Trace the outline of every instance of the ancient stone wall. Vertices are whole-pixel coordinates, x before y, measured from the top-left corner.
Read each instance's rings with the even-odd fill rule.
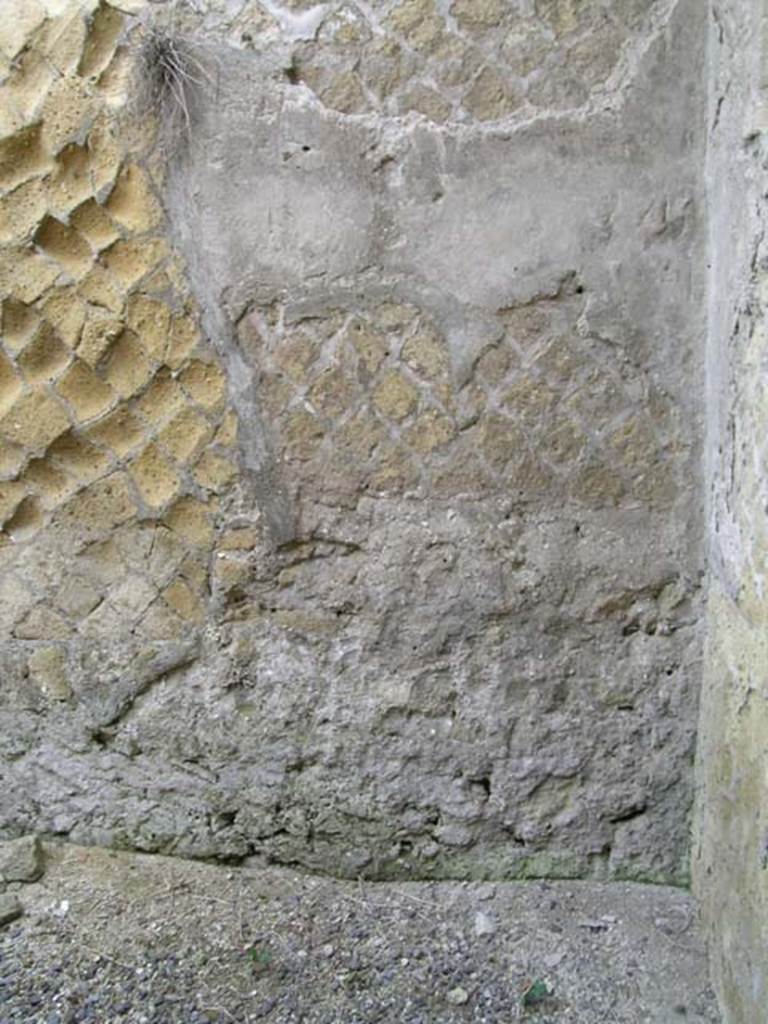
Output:
[[[747,1024],[763,1018],[768,1000],[768,693],[765,676],[768,662],[768,559],[766,443],[768,436],[768,407],[766,400],[768,337],[768,254],[765,247],[768,107],[767,14],[765,3],[743,4],[736,2],[715,5],[710,27],[710,137],[708,161],[710,204],[710,342],[708,377],[710,524],[710,582],[703,698],[700,728],[694,881],[709,931],[714,978],[728,1024]]]
[[[211,599],[210,567],[219,497],[236,472],[236,419],[228,407],[225,379],[207,343],[200,336],[195,307],[164,233],[164,218],[156,189],[142,163],[150,139],[126,104],[132,57],[126,41],[129,4],[25,2],[2,20],[3,85],[1,90],[0,201],[2,320],[0,454],[2,672],[3,832],[36,827],[66,835],[78,822],[93,839],[101,835],[86,824],[110,815],[98,776],[119,780],[121,772],[102,761],[100,736],[150,682],[193,656]]]
[[[42,830],[82,840],[226,859],[259,856],[343,874],[524,877],[536,874],[685,880],[700,647],[703,282],[704,9],[696,0],[443,2],[148,5],[28,0],[0,39],[5,56],[0,153],[2,256],[2,641],[0,833]],[[187,74],[174,130],[134,107],[135,75],[170,37]]]

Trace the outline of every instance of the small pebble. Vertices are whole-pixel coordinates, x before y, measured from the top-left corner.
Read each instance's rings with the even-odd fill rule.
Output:
[[[474,920],[474,929],[475,935],[479,937],[484,936],[489,936],[495,934],[496,930],[496,923],[490,916],[479,910],[475,915]]]
[[[542,958],[542,962],[547,969],[554,969],[562,962],[565,956],[564,951],[556,951],[546,955]]]
[[[453,1005],[465,1005],[469,999],[469,995],[465,989],[459,986],[451,990],[447,993],[446,1000]]]

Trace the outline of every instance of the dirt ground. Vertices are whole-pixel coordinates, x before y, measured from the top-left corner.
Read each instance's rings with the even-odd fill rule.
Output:
[[[709,985],[691,897],[676,889],[616,883],[352,883],[302,875],[283,869],[226,868],[182,860],[63,845],[45,845],[45,875],[33,884],[11,884],[26,913],[0,930],[0,1024],[111,1024],[250,1024],[371,1024],[376,1021],[409,1024],[514,1024],[716,1024],[720,1020]]]

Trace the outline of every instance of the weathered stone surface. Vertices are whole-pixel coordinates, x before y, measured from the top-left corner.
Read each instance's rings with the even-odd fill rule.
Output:
[[[218,113],[200,108],[200,144],[174,173],[172,215],[212,337],[216,337],[255,469],[264,530],[252,555],[220,558],[223,648],[249,652],[243,667],[220,669],[238,679],[260,756],[239,741],[231,758],[275,776],[255,804],[238,800],[239,849],[248,851],[246,833],[260,835],[254,851],[327,868],[336,849],[357,851],[334,861],[336,871],[504,874],[606,873],[682,878],[695,694],[700,527],[687,515],[695,486],[699,408],[683,371],[696,348],[699,281],[681,286],[683,269],[699,253],[697,146],[698,103],[667,92],[641,104],[630,90],[616,113],[469,135],[412,123],[392,128],[328,116],[304,93],[271,81],[270,66],[232,55]],[[698,54],[697,36],[680,18],[656,24],[657,45]],[[427,31],[427,7],[399,6],[397,32]],[[469,31],[479,32],[493,5],[456,5]],[[653,46],[634,72],[646,93],[661,68]],[[381,319],[382,302],[408,307],[407,318]],[[246,118],[259,146],[241,146]],[[186,207],[192,180],[206,201]],[[664,595],[677,585],[681,600],[668,612]],[[260,81],[257,119],[249,92],[253,78]],[[673,175],[676,195],[655,215]],[[589,182],[589,201],[573,203],[582,182]],[[220,166],[243,185],[233,191]]]
[[[17,896],[13,893],[6,893],[0,892],[0,928],[9,924],[23,915],[23,907]]]
[[[145,125],[116,130],[117,99],[108,80],[120,19],[75,17],[60,82],[8,72],[16,120],[0,144],[0,187],[31,189],[10,218],[14,235],[0,265],[7,344],[0,365],[0,527],[2,830],[39,830],[94,842],[211,857],[262,857],[352,876],[494,877],[583,876],[684,880],[699,658],[700,504],[703,83],[703,8],[692,0],[657,0],[630,17],[595,4],[529,3],[526,14],[490,0],[391,3],[380,18],[333,8],[229,22],[223,6],[211,5],[193,55],[216,82],[215,99],[203,76],[192,107],[194,129],[166,170],[163,223]],[[177,26],[193,33],[201,24],[190,6]],[[187,284],[171,249],[187,259]]]
[[[42,875],[43,869],[42,849],[36,836],[27,836],[0,844],[0,879],[6,882],[29,882],[34,881]]]

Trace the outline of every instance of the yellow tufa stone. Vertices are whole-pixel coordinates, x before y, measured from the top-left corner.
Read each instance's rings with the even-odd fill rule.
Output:
[[[440,43],[444,32],[444,23],[436,8],[435,0],[403,0],[392,12],[387,21],[388,27],[394,32],[402,36],[411,47],[418,51],[431,51]]]
[[[45,56],[45,62],[61,75],[69,75],[75,72],[81,56],[86,34],[86,26],[84,18],[77,16],[74,12],[62,18],[52,18],[47,22],[38,38],[39,51]]]
[[[137,627],[137,634],[153,640],[167,640],[176,638],[184,633],[184,624],[163,599],[161,597],[151,605]]]
[[[521,105],[521,98],[511,83],[506,81],[494,68],[486,67],[480,73],[464,96],[462,102],[464,109],[480,121],[499,120],[514,112]]]
[[[130,572],[115,583],[110,589],[109,598],[114,607],[120,611],[122,618],[131,621],[135,621],[142,616],[157,597],[157,589],[139,573]]]
[[[213,563],[213,587],[224,592],[231,591],[248,583],[252,576],[252,570],[247,560],[244,560],[234,552],[219,552]]]
[[[45,183],[37,179],[20,185],[0,199],[0,242],[8,243],[26,239],[31,236],[46,212],[47,206],[47,193]]]
[[[60,469],[50,463],[46,457],[30,460],[24,472],[23,482],[38,496],[46,509],[52,509],[59,505],[77,489],[78,483]]]
[[[87,421],[105,413],[115,400],[115,395],[111,387],[99,378],[86,362],[78,359],[74,361],[57,382],[56,389],[72,409],[76,419],[80,422]]]
[[[0,478],[6,479],[12,477],[17,477],[22,469],[26,458],[26,454],[24,449],[21,445],[14,444],[0,437]]]
[[[507,34],[502,45],[502,53],[505,63],[512,74],[524,78],[543,65],[552,48],[552,44],[542,26],[531,19],[527,21],[513,22],[513,26]]]
[[[179,565],[179,571],[185,578],[190,587],[198,596],[203,601],[207,600],[209,575],[208,570],[208,559],[205,553],[201,559],[199,551],[186,556]],[[170,534],[170,530],[165,532]]]
[[[127,407],[123,406],[110,413],[88,428],[85,432],[86,436],[96,444],[111,449],[117,456],[124,457],[137,448],[144,440],[144,429],[142,423]]]
[[[218,548],[223,551],[243,551],[250,550],[258,546],[259,540],[259,532],[257,528],[253,527],[238,527],[227,530],[223,533],[218,542]]]
[[[54,324],[58,334],[71,348],[75,348],[79,340],[86,316],[86,305],[71,285],[53,289],[47,296],[40,307],[40,312],[50,323]]]
[[[120,578],[127,570],[126,566],[121,553],[113,537],[107,539],[91,541],[76,557],[73,563],[73,572],[81,575],[95,587],[102,590],[109,587],[114,580]]]
[[[63,647],[53,646],[48,646],[35,649],[29,657],[27,663],[28,676],[33,684],[37,686],[44,697],[49,700],[66,702],[72,698],[72,690],[68,678],[66,652]]]
[[[74,529],[106,533],[135,517],[137,511],[126,474],[119,471],[111,474],[83,489],[62,505],[56,514],[57,519]],[[114,560],[118,555],[107,545],[102,551],[103,558],[111,559],[108,580],[119,578],[120,573],[115,567]]]
[[[161,211],[159,205],[155,199],[144,171],[134,164],[123,167],[104,206],[107,212],[118,224],[132,232],[145,232],[156,226],[161,219]]]
[[[61,434],[69,428],[69,420],[61,404],[45,393],[34,392],[23,395],[0,420],[0,433],[10,440],[35,450],[45,447]]]
[[[487,349],[482,353],[477,362],[474,371],[475,377],[487,387],[497,387],[504,382],[514,365],[512,354],[508,346],[500,344]]]
[[[22,383],[16,371],[14,364],[0,351],[0,413],[10,408],[19,396],[22,390]]]
[[[5,346],[12,351],[20,350],[37,329],[40,322],[39,316],[34,309],[13,298],[7,298],[2,304],[2,319],[0,323],[0,328]]]
[[[94,199],[88,199],[77,207],[70,215],[70,223],[88,242],[93,250],[97,252],[110,245],[120,237],[120,232],[114,222],[100,205]]]
[[[258,397],[260,410],[266,422],[273,423],[283,416],[288,408],[295,393],[293,386],[279,376],[265,374],[263,384]]]
[[[204,489],[216,493],[220,493],[233,481],[237,474],[237,466],[231,460],[207,450],[202,456],[196,466],[193,474],[195,482]]]
[[[73,573],[50,599],[29,611],[31,602],[17,601],[7,623],[20,622],[16,635],[24,640],[70,636],[73,621],[83,636],[108,638],[125,629],[125,615],[140,620],[138,634],[169,637],[203,616],[199,595],[207,586],[207,561],[217,504],[179,496],[182,480],[171,460],[195,464],[190,482],[202,490],[222,491],[236,475],[236,464],[222,452],[200,452],[216,430],[216,444],[230,446],[236,442],[237,419],[226,407],[226,381],[219,367],[206,356],[191,358],[204,348],[194,308],[173,313],[160,295],[173,288],[183,303],[186,287],[180,262],[170,256],[166,239],[149,234],[161,224],[162,212],[146,173],[128,153],[142,133],[122,133],[114,112],[124,93],[129,54],[121,44],[125,12],[135,13],[143,0],[86,0],[74,11],[62,0],[27,0],[0,27],[0,277],[3,346],[0,352],[0,476],[15,477],[0,484],[0,512],[5,550],[45,528],[48,518],[75,534],[134,533],[123,554],[104,537],[71,558]],[[160,511],[172,502],[161,537],[146,550],[133,526],[141,512]],[[29,664],[30,675],[55,694],[58,649],[50,646]],[[333,101],[348,106],[354,81],[328,83]],[[186,568],[160,596],[144,573],[159,575],[158,584],[167,583],[183,558]],[[114,471],[117,459],[131,459],[129,472]],[[127,574],[137,557],[147,565]],[[60,685],[60,699],[69,699],[66,681]],[[185,560],[188,545],[202,549]],[[215,411],[218,427],[201,410]],[[144,280],[144,295],[133,291]]]
[[[40,605],[32,609],[20,624],[15,627],[14,634],[17,638],[27,640],[36,640],[67,639],[72,631],[67,621],[55,611],[45,605]]]
[[[345,423],[333,436],[333,448],[340,453],[343,459],[355,462],[365,462],[370,456],[379,444],[383,442],[387,436],[386,432],[382,424],[365,409]]]
[[[197,360],[191,360],[179,375],[179,380],[182,386],[192,399],[207,410],[213,410],[222,405],[226,396],[226,381],[218,365],[214,363]]]
[[[106,472],[112,462],[109,454],[91,444],[89,440],[80,436],[71,430],[57,437],[50,445],[46,453],[59,467],[82,483],[89,483]]]
[[[141,294],[130,296],[126,306],[125,319],[127,324],[140,339],[143,346],[152,359],[161,363],[165,357],[171,320],[170,311],[164,303]]]
[[[418,389],[397,370],[391,369],[383,375],[373,394],[373,402],[376,408],[384,415],[397,421],[402,421],[415,410],[418,402]]]
[[[440,411],[435,409],[430,409],[417,417],[413,425],[404,438],[412,448],[422,455],[426,455],[447,444],[455,436],[456,430],[452,421]]]
[[[163,597],[166,602],[181,619],[189,622],[200,623],[204,618],[204,609],[196,595],[183,578],[176,578],[163,592]]]
[[[658,460],[658,444],[649,425],[644,418],[634,414],[626,419],[605,438],[606,451],[615,457],[631,472],[638,472],[644,468],[650,471]]]
[[[274,356],[275,364],[286,376],[297,383],[303,383],[306,379],[307,371],[316,357],[316,346],[312,339],[303,331],[298,331],[282,340]]]
[[[355,71],[347,71],[336,75],[328,86],[320,90],[320,98],[324,104],[332,109],[346,114],[361,113],[370,109],[360,78]]]
[[[404,328],[415,320],[419,311],[411,305],[389,301],[377,306],[372,317],[377,328],[384,331],[398,331]]]
[[[213,539],[213,529],[209,512],[210,506],[189,497],[179,499],[174,503],[165,515],[164,520],[171,530],[193,546],[209,548]]]
[[[324,437],[324,430],[318,418],[305,408],[298,408],[290,412],[283,421],[281,433],[283,442],[286,449],[285,453],[286,457],[293,460],[306,461],[314,457]]]
[[[14,10],[7,9],[0,23],[0,50],[9,60],[13,60],[22,50],[34,33],[43,23],[46,17],[46,11],[40,0],[24,0],[24,2],[16,6]]]
[[[30,248],[13,253],[14,266],[10,278],[8,289],[17,299],[26,304],[31,304],[50,288],[61,274],[61,268],[57,263],[43,255],[35,252]]]
[[[77,288],[78,294],[85,300],[93,305],[118,315],[122,313],[125,300],[125,293],[119,281],[101,266],[97,264],[83,277]]]
[[[70,363],[71,351],[61,340],[48,322],[44,322],[18,357],[17,363],[28,382],[37,384],[55,378]]]
[[[307,396],[314,409],[324,417],[335,419],[350,407],[357,395],[357,391],[353,379],[345,374],[344,369],[340,366],[333,366],[323,371],[318,377],[309,390]]]
[[[108,383],[124,398],[132,396],[148,382],[152,375],[151,365],[137,337],[132,331],[125,329],[112,341],[106,354],[99,365],[99,372]]]
[[[200,330],[193,316],[187,315],[173,317],[167,340],[167,345],[164,355],[164,362],[173,369],[179,369],[188,357],[194,352],[200,341]]]
[[[96,87],[102,99],[108,107],[117,108],[124,106],[129,99],[133,72],[135,64],[135,58],[128,46],[121,46],[116,51],[111,61],[98,78]],[[147,133],[148,126],[145,122],[138,130],[138,134],[142,135]]]
[[[43,523],[43,510],[37,497],[29,494],[18,505],[10,518],[5,521],[3,528],[5,533],[17,542],[27,540],[40,530]]]
[[[527,453],[527,447],[524,435],[517,424],[510,418],[496,414],[483,419],[479,432],[479,447],[488,465],[498,472],[502,471],[513,457],[518,457]]]
[[[95,118],[93,126],[88,136],[88,149],[91,156],[91,171],[94,190],[97,193],[114,181],[119,171],[122,161],[122,150],[114,136],[110,121],[106,114],[102,113]]]
[[[167,421],[187,405],[188,399],[171,373],[167,368],[163,368],[157,372],[144,392],[136,401],[136,408],[151,424],[159,424]]]
[[[358,356],[363,370],[369,375],[375,373],[389,353],[389,347],[385,336],[363,320],[355,319],[351,323],[347,332],[347,336]]]
[[[47,179],[49,203],[52,209],[61,214],[67,214],[76,206],[87,200],[91,193],[90,170],[90,157],[86,148],[76,143],[72,143],[62,149],[56,157],[55,166]]]
[[[78,70],[79,75],[85,78],[94,77],[106,68],[113,56],[124,25],[124,19],[118,10],[102,2],[93,16],[90,23]]]
[[[370,488],[374,493],[391,494],[398,494],[415,488],[419,482],[419,473],[418,468],[409,450],[403,445],[397,444],[383,447],[377,456],[375,468],[370,478]]]
[[[51,165],[51,156],[43,143],[40,124],[25,127],[12,135],[0,140],[0,189],[9,190],[22,183],[41,176],[47,172]]]
[[[624,483],[614,470],[595,459],[590,459],[584,463],[572,477],[569,483],[569,491],[573,498],[591,507],[612,506],[616,504],[625,493]]]
[[[154,269],[158,263],[168,255],[168,246],[166,240],[159,238],[143,238],[134,240],[119,240],[102,252],[99,258],[103,266],[126,288],[132,287]]]
[[[16,510],[27,495],[27,489],[26,485],[20,481],[5,481],[0,483],[0,524],[4,524],[10,520]]]
[[[79,620],[88,615],[101,602],[101,595],[100,590],[93,586],[88,580],[76,575],[69,575],[62,584],[55,597],[55,604],[62,613],[73,619]]]
[[[557,465],[568,466],[574,465],[584,451],[587,444],[587,437],[577,422],[557,413],[548,424],[545,432],[538,442],[538,449],[543,456]]]
[[[498,25],[502,20],[506,12],[506,5],[500,0],[453,0],[450,9],[450,13],[464,29],[487,29]]]
[[[53,154],[57,153],[69,142],[78,141],[78,137],[82,134],[84,126],[88,124],[95,109],[95,102],[84,82],[75,77],[61,77],[55,80],[48,91],[41,113],[42,133],[42,140],[47,150]]]
[[[122,332],[124,328],[122,319],[98,307],[91,307],[88,311],[87,318],[83,323],[76,351],[78,357],[91,367],[96,367]]]
[[[578,6],[578,0],[536,0],[535,10],[537,15],[549,24],[558,37],[574,31],[579,27]]]
[[[199,411],[189,405],[180,411],[177,415],[164,426],[157,436],[157,440],[170,455],[177,461],[181,463],[186,463],[199,452],[203,444],[209,439],[211,432],[211,425]]]
[[[163,455],[157,444],[150,443],[139,456],[131,463],[130,470],[143,501],[150,509],[158,509],[166,505],[179,491],[181,482],[176,471]]]
[[[515,379],[503,397],[503,401],[512,415],[520,419],[523,424],[530,428],[543,421],[551,412],[557,403],[557,395],[546,382],[530,374],[524,374]]]
[[[442,340],[433,330],[422,330],[417,333],[407,340],[403,346],[401,353],[401,359],[412,369],[421,376],[429,380],[434,380],[447,375],[450,368],[450,363],[448,353]]]
[[[55,67],[40,56],[37,47],[30,46],[17,57],[10,68],[0,92],[0,107],[2,111],[3,135],[9,135],[23,126],[39,120],[40,108],[53,82],[57,76]]]
[[[414,111],[423,115],[430,120],[439,124],[445,122],[451,114],[452,106],[446,99],[433,89],[418,82],[409,90],[405,94],[403,98],[403,106],[405,111]]]
[[[238,424],[237,416],[235,412],[229,411],[225,415],[221,425],[214,438],[214,443],[223,447],[230,447],[236,445]]]

